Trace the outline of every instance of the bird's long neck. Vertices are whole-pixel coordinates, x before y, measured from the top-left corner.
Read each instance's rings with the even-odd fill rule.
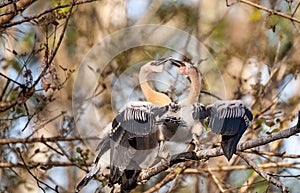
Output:
[[[147,81],[147,76],[148,74],[142,71],[142,68],[141,71],[139,75],[139,80],[142,91],[146,98],[146,100],[157,105],[162,106],[167,105],[172,102],[170,98],[166,95],[162,93],[160,93],[152,89],[149,85]]]
[[[190,74],[189,72],[189,76],[191,80],[191,84],[190,91],[188,97],[181,101],[180,103],[183,104],[192,104],[198,102],[199,94],[200,96],[201,84],[201,75],[198,69],[196,68],[192,68]]]

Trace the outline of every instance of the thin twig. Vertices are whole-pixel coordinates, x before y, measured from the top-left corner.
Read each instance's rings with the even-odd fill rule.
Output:
[[[223,186],[216,176],[213,174],[213,172],[209,166],[208,169],[207,169],[210,175],[217,186],[220,192],[223,192],[221,193],[225,192],[225,188],[224,190]]]
[[[43,187],[42,188],[40,184],[42,184],[49,188],[50,189],[58,193],[59,193],[56,189],[50,186],[46,183],[42,181],[32,173],[30,169],[25,162],[24,158],[23,157],[21,152],[19,150],[18,152],[20,157],[24,165],[24,166],[28,172],[36,181],[39,188],[45,193],[46,193],[45,189]]]
[[[71,6],[67,16],[66,19],[65,23],[60,36],[57,44],[50,56],[49,60],[47,60],[46,65],[43,70],[38,77],[34,82],[32,86],[33,87],[35,87],[39,82],[46,72],[50,66],[61,44],[65,34],[69,21],[70,18],[72,13],[73,8],[75,4],[75,2],[73,2],[73,4]]]
[[[299,1],[295,9],[292,14],[292,16],[294,16],[298,9],[300,5],[300,3]]]
[[[300,158],[300,155],[296,154],[286,154],[286,152],[281,152],[283,153],[278,152],[277,154],[277,152],[273,152],[261,151],[254,149],[250,149],[252,150],[247,150],[244,152],[249,153],[260,155],[268,156],[279,157],[283,159],[286,158]]]
[[[22,88],[26,86],[25,85],[18,82],[10,78],[4,74],[0,72],[0,76],[2,76],[8,80],[16,84]]]
[[[46,142],[41,142],[50,149],[57,153],[58,154],[62,156],[65,155],[61,152],[60,152],[56,149],[50,145]]]
[[[23,143],[21,144],[30,143],[36,143],[41,142],[39,143],[51,142],[55,142],[62,141],[60,142],[72,141],[76,141],[93,140],[99,140],[99,138],[97,137],[65,137],[59,136],[44,138],[42,135],[41,137],[33,138],[24,138],[12,139],[4,138],[0,139],[0,145],[12,144]]]
[[[243,170],[247,170],[251,169],[251,167],[247,165],[232,165],[228,166],[219,166],[212,168],[209,169],[205,168],[187,168],[184,172],[184,173],[189,174],[197,174],[205,172],[219,172],[224,171]],[[263,169],[278,168],[282,167],[295,168],[300,169],[300,167],[295,167],[298,165],[300,165],[300,162],[279,162],[277,163],[268,163],[258,164],[259,169]]]
[[[73,167],[83,166],[87,167],[92,165],[92,162],[81,163],[73,162],[61,162],[57,161],[39,162],[35,162],[31,161],[28,163],[26,163],[26,166],[25,165],[25,163],[16,163],[4,162],[0,162],[0,168],[22,168],[27,167],[31,169],[34,168],[38,168],[49,169],[53,167],[68,167],[75,166]]]
[[[0,101],[2,101],[3,97],[4,96],[10,82],[9,78],[6,82],[5,86],[4,87],[0,96]]]
[[[222,98],[206,90],[201,90],[200,93],[206,94],[215,98],[219,100],[222,100]]]
[[[168,174],[163,180],[156,184],[152,187],[143,193],[149,193],[156,192],[163,186],[174,179],[176,176],[176,174],[174,173],[170,173],[172,174]]]

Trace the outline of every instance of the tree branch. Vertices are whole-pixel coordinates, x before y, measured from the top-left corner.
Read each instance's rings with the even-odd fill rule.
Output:
[[[170,163],[164,163],[160,165],[148,169],[142,170],[142,171],[139,176],[138,181],[141,182],[149,179],[153,176],[156,175],[161,172],[166,170],[173,165],[177,163],[184,162],[188,160],[206,160],[212,157],[215,157],[223,155],[223,153],[220,147],[216,148],[204,150],[202,150],[195,152],[186,152],[176,155],[172,157]],[[239,152],[252,148],[264,145],[274,141],[292,136],[300,132],[300,119],[298,119],[298,121],[297,126],[292,127],[282,131],[265,136],[260,137],[252,140],[241,143],[237,146],[237,152]],[[300,112],[299,110],[298,118],[300,118]]]
[[[290,15],[285,14],[281,12],[270,9],[260,5],[252,2],[248,0],[238,0],[237,4],[238,3],[243,3],[251,6],[256,8],[267,12],[274,15],[277,15],[290,20],[293,22],[295,22],[300,23],[300,19],[298,19]],[[229,0],[226,0],[226,2],[227,6],[231,6],[233,4],[229,4],[228,1]]]
[[[24,168],[26,167],[30,169],[35,168],[41,168],[45,170],[49,169],[53,167],[64,167],[77,166],[75,167],[82,166],[91,166],[92,164],[92,162],[81,163],[69,162],[49,161],[51,162],[35,162],[29,161],[31,162],[26,163],[26,166],[25,163],[16,163],[4,162],[0,162],[0,168]]]
[[[261,176],[269,182],[273,184],[279,188],[280,188],[282,192],[287,193],[289,192],[288,188],[281,183],[280,181],[269,175],[263,170],[258,167],[255,162],[252,161],[251,158],[244,153],[240,152],[237,152],[237,156],[238,155],[253,169]]]
[[[40,185],[42,184],[54,191],[57,192],[59,191],[57,189],[52,187],[38,178],[37,176],[32,173],[30,169],[25,162],[25,161],[23,157],[21,152],[19,150],[18,152],[20,157],[23,163],[24,168],[28,171],[28,172],[36,181],[38,187],[45,193],[46,193],[46,190]]]
[[[59,136],[53,137],[44,138],[43,135],[42,137],[34,138],[26,138],[12,139],[8,139],[4,138],[0,139],[0,145],[10,144],[23,143],[34,143],[41,142],[39,143],[51,142],[55,142],[62,141],[60,142],[67,141],[75,141],[92,140],[99,140],[99,138],[97,137],[67,137],[69,138]]]
[[[23,19],[14,22],[8,23],[4,23],[0,21],[0,27],[5,28],[11,27],[17,25],[27,22],[29,22],[35,19],[37,19],[43,16],[56,10],[72,6],[72,4],[63,4],[65,5],[60,5],[46,10],[40,13],[33,16],[27,17]],[[78,5],[88,3],[90,3],[98,0],[81,0],[83,1],[78,1],[74,3],[74,5]]]
[[[251,167],[247,165],[232,165],[228,166],[219,166],[212,168],[188,168],[184,170],[184,173],[187,174],[194,174],[206,172],[210,172],[208,171],[215,172],[229,171],[238,170],[246,170],[251,169]],[[283,167],[290,168],[296,168],[298,167],[295,166],[300,165],[300,162],[278,162],[276,163],[268,163],[258,164],[258,167],[261,169],[267,169]],[[297,168],[299,169],[299,167]]]
[[[21,0],[17,2],[13,2],[9,4],[6,11],[9,12],[9,13],[0,17],[0,25],[4,24],[8,22],[20,12],[18,11],[23,11],[33,3],[37,0]]]

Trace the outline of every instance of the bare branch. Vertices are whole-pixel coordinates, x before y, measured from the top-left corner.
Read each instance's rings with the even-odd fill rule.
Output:
[[[20,157],[23,163],[25,168],[31,176],[35,179],[38,186],[42,191],[46,193],[45,189],[43,187],[42,188],[40,184],[42,184],[54,191],[57,192],[58,192],[56,188],[53,188],[46,183],[42,181],[32,173],[30,169],[25,162],[24,158],[23,157],[21,152],[19,150],[18,152]]]
[[[220,181],[213,173],[210,167],[208,167],[208,171],[213,180],[213,181],[217,186],[220,192],[222,192],[222,193],[226,191],[223,187],[223,185]]]
[[[0,23],[0,27],[5,28],[11,27],[17,25],[27,22],[29,22],[35,19],[37,19],[47,14],[59,9],[64,8],[70,7],[73,5],[71,4],[66,4],[58,6],[48,9],[41,13],[33,16],[24,18],[24,19],[9,23],[1,23],[1,20]],[[78,5],[88,3],[90,3],[98,0],[84,0],[82,1],[78,1],[74,3],[74,5]]]
[[[281,12],[270,9],[263,6],[255,3],[248,0],[239,0],[238,3],[243,3],[251,6],[256,8],[267,12],[274,15],[277,15],[290,20],[293,22],[300,23],[300,19],[298,19],[290,15],[285,14]],[[227,6],[230,6],[227,1],[225,2],[227,2]]]
[[[282,192],[287,193],[289,192],[288,188],[281,183],[280,181],[269,175],[263,170],[262,170],[252,161],[250,157],[245,154],[246,153],[237,152],[238,155],[246,161],[248,165],[252,167],[257,173],[269,182],[273,184],[279,188],[280,188]]]
[[[7,10],[9,13],[9,14],[1,16],[0,19],[0,25],[4,24],[8,22],[20,12],[18,11],[23,11],[33,3],[37,0],[19,0],[21,1],[10,3],[8,6]]]
[[[163,186],[174,179],[177,175],[176,173],[172,173],[168,175],[167,175],[163,180],[158,183],[157,184],[146,191],[143,193],[149,193],[156,192]]]
[[[28,143],[34,143],[41,142],[39,143],[53,142],[57,142],[62,141],[60,142],[67,141],[76,141],[93,140],[99,140],[99,138],[97,137],[64,137],[60,136],[44,138],[42,135],[42,137],[34,138],[28,138],[10,139],[6,139],[4,138],[0,139],[0,145],[10,144],[23,143],[23,144]]]
[[[208,171],[215,172],[227,171],[238,170],[246,170],[251,169],[251,167],[247,165],[232,165],[228,166],[220,166],[212,168],[187,168],[184,172],[184,173],[191,174],[196,174],[206,172],[210,172]],[[258,167],[261,169],[279,168],[282,167],[291,168],[295,168],[300,169],[298,166],[298,168],[295,166],[300,165],[300,162],[279,162],[277,163],[270,163],[258,164]]]
[[[250,150],[246,150],[243,152],[248,153],[256,154],[262,156],[270,156],[279,157],[283,159],[286,158],[300,158],[300,155],[294,154],[286,154],[286,152],[273,152],[261,151],[256,149],[252,149]]]
[[[177,163],[183,162],[189,160],[205,160],[211,158],[211,157],[215,157],[223,155],[223,153],[220,147],[216,148],[197,151],[196,153],[194,152],[186,152],[179,154],[175,156],[171,159],[170,163],[164,163],[158,166],[153,167],[142,171],[138,179],[140,181],[144,181],[161,172],[164,171],[173,165]],[[297,126],[292,127],[282,131],[265,136],[261,137],[241,143],[237,146],[237,152],[267,144],[277,140],[287,138],[296,134],[300,132],[300,128],[299,119],[298,122]]]
[[[259,138],[244,142],[238,145],[237,150],[240,151],[244,151],[244,150],[259,146],[264,145],[277,140],[287,138],[300,132],[300,128],[299,126],[295,126],[285,130],[275,133],[270,134]]]
[[[4,162],[0,162],[0,168],[22,168],[27,167],[31,169],[34,168],[40,168],[45,170],[49,169],[53,167],[67,167],[76,166],[74,167],[83,166],[91,166],[92,164],[92,162],[83,163],[67,162],[50,161],[48,162],[31,162],[33,161],[26,163],[26,165],[25,167],[25,163],[16,163]]]

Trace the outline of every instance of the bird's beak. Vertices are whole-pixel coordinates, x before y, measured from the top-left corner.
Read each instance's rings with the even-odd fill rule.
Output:
[[[175,67],[179,68],[180,73],[182,74],[186,74],[188,73],[187,71],[188,69],[186,65],[183,61],[175,60],[176,59],[171,59],[170,61],[172,65],[177,66]]]
[[[180,67],[185,66],[183,62],[178,60],[172,59],[170,59],[171,64],[179,68]]]

